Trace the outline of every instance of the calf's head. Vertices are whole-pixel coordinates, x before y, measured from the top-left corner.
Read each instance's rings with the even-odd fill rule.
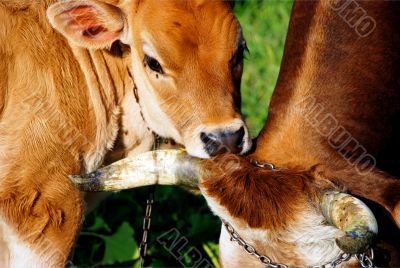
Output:
[[[249,150],[251,143],[247,128],[240,114],[240,83],[243,66],[243,56],[246,46],[240,26],[233,13],[231,3],[221,0],[144,0],[110,0],[94,1],[67,0],[56,3],[48,8],[48,16],[53,27],[63,34],[73,44],[90,49],[109,48],[116,40],[131,46],[132,70],[144,119],[153,131],[162,136],[172,138],[186,147],[189,153],[195,156],[206,158],[224,151],[243,153]]]
[[[146,153],[129,159],[122,160],[82,178],[78,176],[72,177],[72,181],[85,191],[110,191],[156,184],[181,185],[191,188],[199,188],[206,199],[210,207],[218,216],[232,225],[246,241],[256,247],[260,254],[267,254],[276,262],[283,262],[292,266],[306,266],[321,265],[334,260],[343,253],[362,253],[369,247],[377,232],[377,223],[371,211],[359,200],[349,195],[337,192],[329,182],[316,180],[312,172],[287,170],[269,171],[255,167],[246,159],[233,155],[223,155],[210,160],[203,160],[192,158],[182,151],[167,150]],[[228,267],[242,267],[257,259],[244,253],[243,249],[227,240],[221,242],[221,261]],[[228,257],[225,247],[231,247]]]

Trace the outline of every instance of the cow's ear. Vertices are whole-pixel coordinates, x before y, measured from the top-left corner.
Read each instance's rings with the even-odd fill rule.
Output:
[[[98,1],[90,0],[81,1],[77,0],[64,0],[50,6],[47,11],[47,15],[52,26],[67,38],[75,44],[87,48],[106,48],[111,46],[114,41],[123,39],[127,36],[124,15],[121,9],[115,6]]]

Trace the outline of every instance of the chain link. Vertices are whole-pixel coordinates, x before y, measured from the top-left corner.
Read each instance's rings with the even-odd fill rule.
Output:
[[[234,242],[236,242],[250,255],[255,257],[262,263],[267,267],[272,268],[288,268],[288,266],[284,264],[280,263],[276,263],[271,260],[268,256],[262,255],[257,252],[255,248],[242,239],[240,236],[229,223],[223,220],[222,221],[222,222],[225,227],[231,238],[230,240]]]
[[[239,234],[235,230],[229,223],[221,219],[223,224],[230,236],[230,240],[237,243],[250,255],[255,257],[268,268],[289,268],[289,266],[282,263],[273,262],[268,256],[259,254],[254,247],[241,238]],[[146,204],[146,208],[143,223],[143,233],[142,240],[139,246],[140,264],[140,268],[142,268],[144,264],[144,259],[147,254],[149,232],[151,225],[151,217],[154,201],[153,197],[154,195],[155,187],[151,187]],[[323,268],[330,267],[334,268],[344,262],[348,261],[353,257],[355,257],[363,268],[376,268],[373,262],[374,256],[374,252],[371,247],[366,253],[360,254],[350,254],[344,253],[334,260],[323,265],[313,266],[309,268]],[[251,160],[251,163],[258,167],[273,170],[273,171],[279,169],[270,163],[260,163],[256,160]],[[155,136],[156,141],[153,146],[153,150],[158,149],[161,142],[163,142],[156,134]]]
[[[151,225],[151,221],[152,207],[154,202],[153,197],[154,191],[154,187],[152,187],[152,189],[147,200],[146,204],[146,208],[145,215],[143,221],[143,233],[141,242],[139,246],[140,263],[140,267],[142,268],[144,264],[144,257],[145,259],[147,253],[148,243],[149,233]]]
[[[224,220],[221,219],[222,223],[229,234],[231,242],[236,242],[240,246],[250,255],[256,257],[265,267],[272,268],[288,268],[291,267],[282,263],[276,263],[271,260],[268,256],[259,254],[255,248],[240,237],[240,236],[230,224]],[[341,264],[341,263],[349,261],[353,256],[357,259],[360,264],[362,268],[377,268],[373,263],[374,256],[374,252],[371,247],[366,253],[360,254],[352,254],[344,253],[332,261],[326,263],[322,265],[311,266],[310,268],[325,268],[330,267],[334,268]]]
[[[334,268],[341,264],[341,263],[349,261],[353,256],[351,255],[353,254],[344,253],[332,261],[329,262],[325,264],[317,266],[312,266],[317,268],[324,267],[330,267]]]
[[[250,159],[250,162],[254,165],[260,168],[272,170],[273,171],[278,170],[278,168],[274,165],[273,164],[268,162],[260,163],[259,161],[252,159]]]
[[[143,221],[143,233],[141,242],[139,246],[140,266],[140,268],[144,267],[144,260],[147,254],[148,242],[149,235],[151,224],[151,218],[154,201],[154,198],[155,186],[151,186],[146,203],[146,207],[145,214]],[[153,150],[157,150],[160,146],[160,145],[163,141],[158,135],[154,134],[155,140],[155,141],[152,148]]]
[[[362,267],[363,268],[374,268],[376,267],[373,262],[374,256],[374,252],[372,248],[371,248],[365,253],[361,254],[357,254],[356,257]]]

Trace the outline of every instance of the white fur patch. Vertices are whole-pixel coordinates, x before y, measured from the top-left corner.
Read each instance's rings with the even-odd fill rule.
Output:
[[[299,213],[298,220],[294,221],[287,229],[274,233],[268,230],[258,229],[253,229],[243,225],[243,221],[233,218],[223,206],[211,198],[207,197],[207,195],[202,189],[202,193],[206,198],[207,202],[212,211],[218,216],[229,222],[241,236],[245,240],[252,245],[259,243],[267,245],[273,248],[277,240],[279,240],[275,251],[279,251],[278,243],[284,243],[294,245],[297,250],[292,253],[298,256],[302,256],[304,262],[304,266],[320,265],[325,264],[333,260],[343,253],[337,245],[334,239],[343,235],[342,231],[332,226],[325,223],[325,220],[321,212],[311,207],[306,211]],[[227,234],[222,233],[220,239],[225,244],[220,244],[221,256],[221,262],[229,267],[234,267],[235,256],[241,256],[238,260],[240,263],[245,257],[247,262],[253,262],[254,257],[240,254],[238,250],[245,252],[241,247],[225,238]],[[258,252],[264,254],[273,258],[276,252]],[[289,256],[292,252],[286,252]]]
[[[246,267],[257,268],[265,268],[265,265],[262,265],[255,257],[248,255],[249,254],[235,242],[230,241],[230,236],[226,230],[224,226],[222,226],[221,231],[219,242],[219,254],[222,266],[228,268],[242,268]]]
[[[313,209],[299,214],[299,220],[297,221],[286,230],[283,239],[288,242],[297,245],[297,250],[300,256],[303,256],[305,264],[310,266],[313,265],[322,265],[333,260],[343,253],[336,244],[335,239],[343,234],[343,232],[333,226],[326,224],[323,215]]]
[[[140,99],[140,103],[143,115],[149,127],[160,135],[167,138],[172,138],[177,142],[182,144],[183,140],[179,132],[164,111],[161,110],[157,95],[155,93],[146,73],[143,73],[142,69],[141,64],[133,64],[133,73],[135,78],[135,82],[137,86]],[[137,54],[134,48],[132,51],[132,62],[138,63],[142,61]]]
[[[125,147],[128,152],[127,156],[133,156],[150,150],[154,142],[154,137],[152,133],[148,128],[141,115],[141,110],[139,105],[136,100],[132,91],[129,91],[125,96],[122,105],[122,132],[127,131],[127,134],[123,134],[122,141]]]
[[[156,52],[156,50],[152,47],[148,41],[145,41],[147,37],[143,36],[144,41],[143,42],[143,51],[146,55],[156,59],[158,61],[162,64],[161,59]]]
[[[0,219],[0,225],[1,231],[0,231],[3,235],[3,240],[0,236],[0,242],[4,242],[0,246],[6,247],[6,249],[0,248],[0,261],[5,259],[5,263],[0,263],[0,266],[5,268],[8,267],[12,268],[39,267],[50,267],[48,262],[46,262],[47,258],[43,256],[39,257],[31,247],[32,246],[25,243],[21,242],[17,234],[5,222]]]

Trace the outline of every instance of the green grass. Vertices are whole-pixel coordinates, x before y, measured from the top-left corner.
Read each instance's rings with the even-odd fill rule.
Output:
[[[277,79],[289,17],[292,1],[254,1],[239,3],[236,7],[236,12],[241,23],[250,51],[245,62],[245,68],[242,84],[243,105],[242,109],[251,130],[252,135],[256,136],[264,124],[267,114],[267,108]],[[80,267],[116,267],[138,267],[138,245],[141,239],[143,218],[148,189],[135,189],[112,195],[92,213],[86,217],[74,254],[73,264]],[[171,250],[166,250],[172,247],[171,240],[167,240],[165,247],[156,241],[158,237],[174,228],[180,233],[176,240],[187,241],[181,252],[185,253],[190,250],[198,250],[205,260],[218,267],[218,240],[220,228],[220,220],[211,214],[203,198],[173,187],[157,187],[155,195],[156,202],[153,210],[152,225],[149,240],[148,256],[145,265],[153,267],[191,267],[194,260],[188,253],[180,262],[172,254],[178,254],[180,246],[176,246]]]
[[[250,52],[247,56],[242,83],[242,98],[243,100],[242,111],[245,116],[251,132],[253,136],[256,136],[263,126],[267,116],[267,108],[278,76],[281,58],[283,53],[284,42],[286,35],[292,1],[280,1],[274,0],[266,1],[248,1],[241,5],[237,6],[236,13],[241,23]]]

